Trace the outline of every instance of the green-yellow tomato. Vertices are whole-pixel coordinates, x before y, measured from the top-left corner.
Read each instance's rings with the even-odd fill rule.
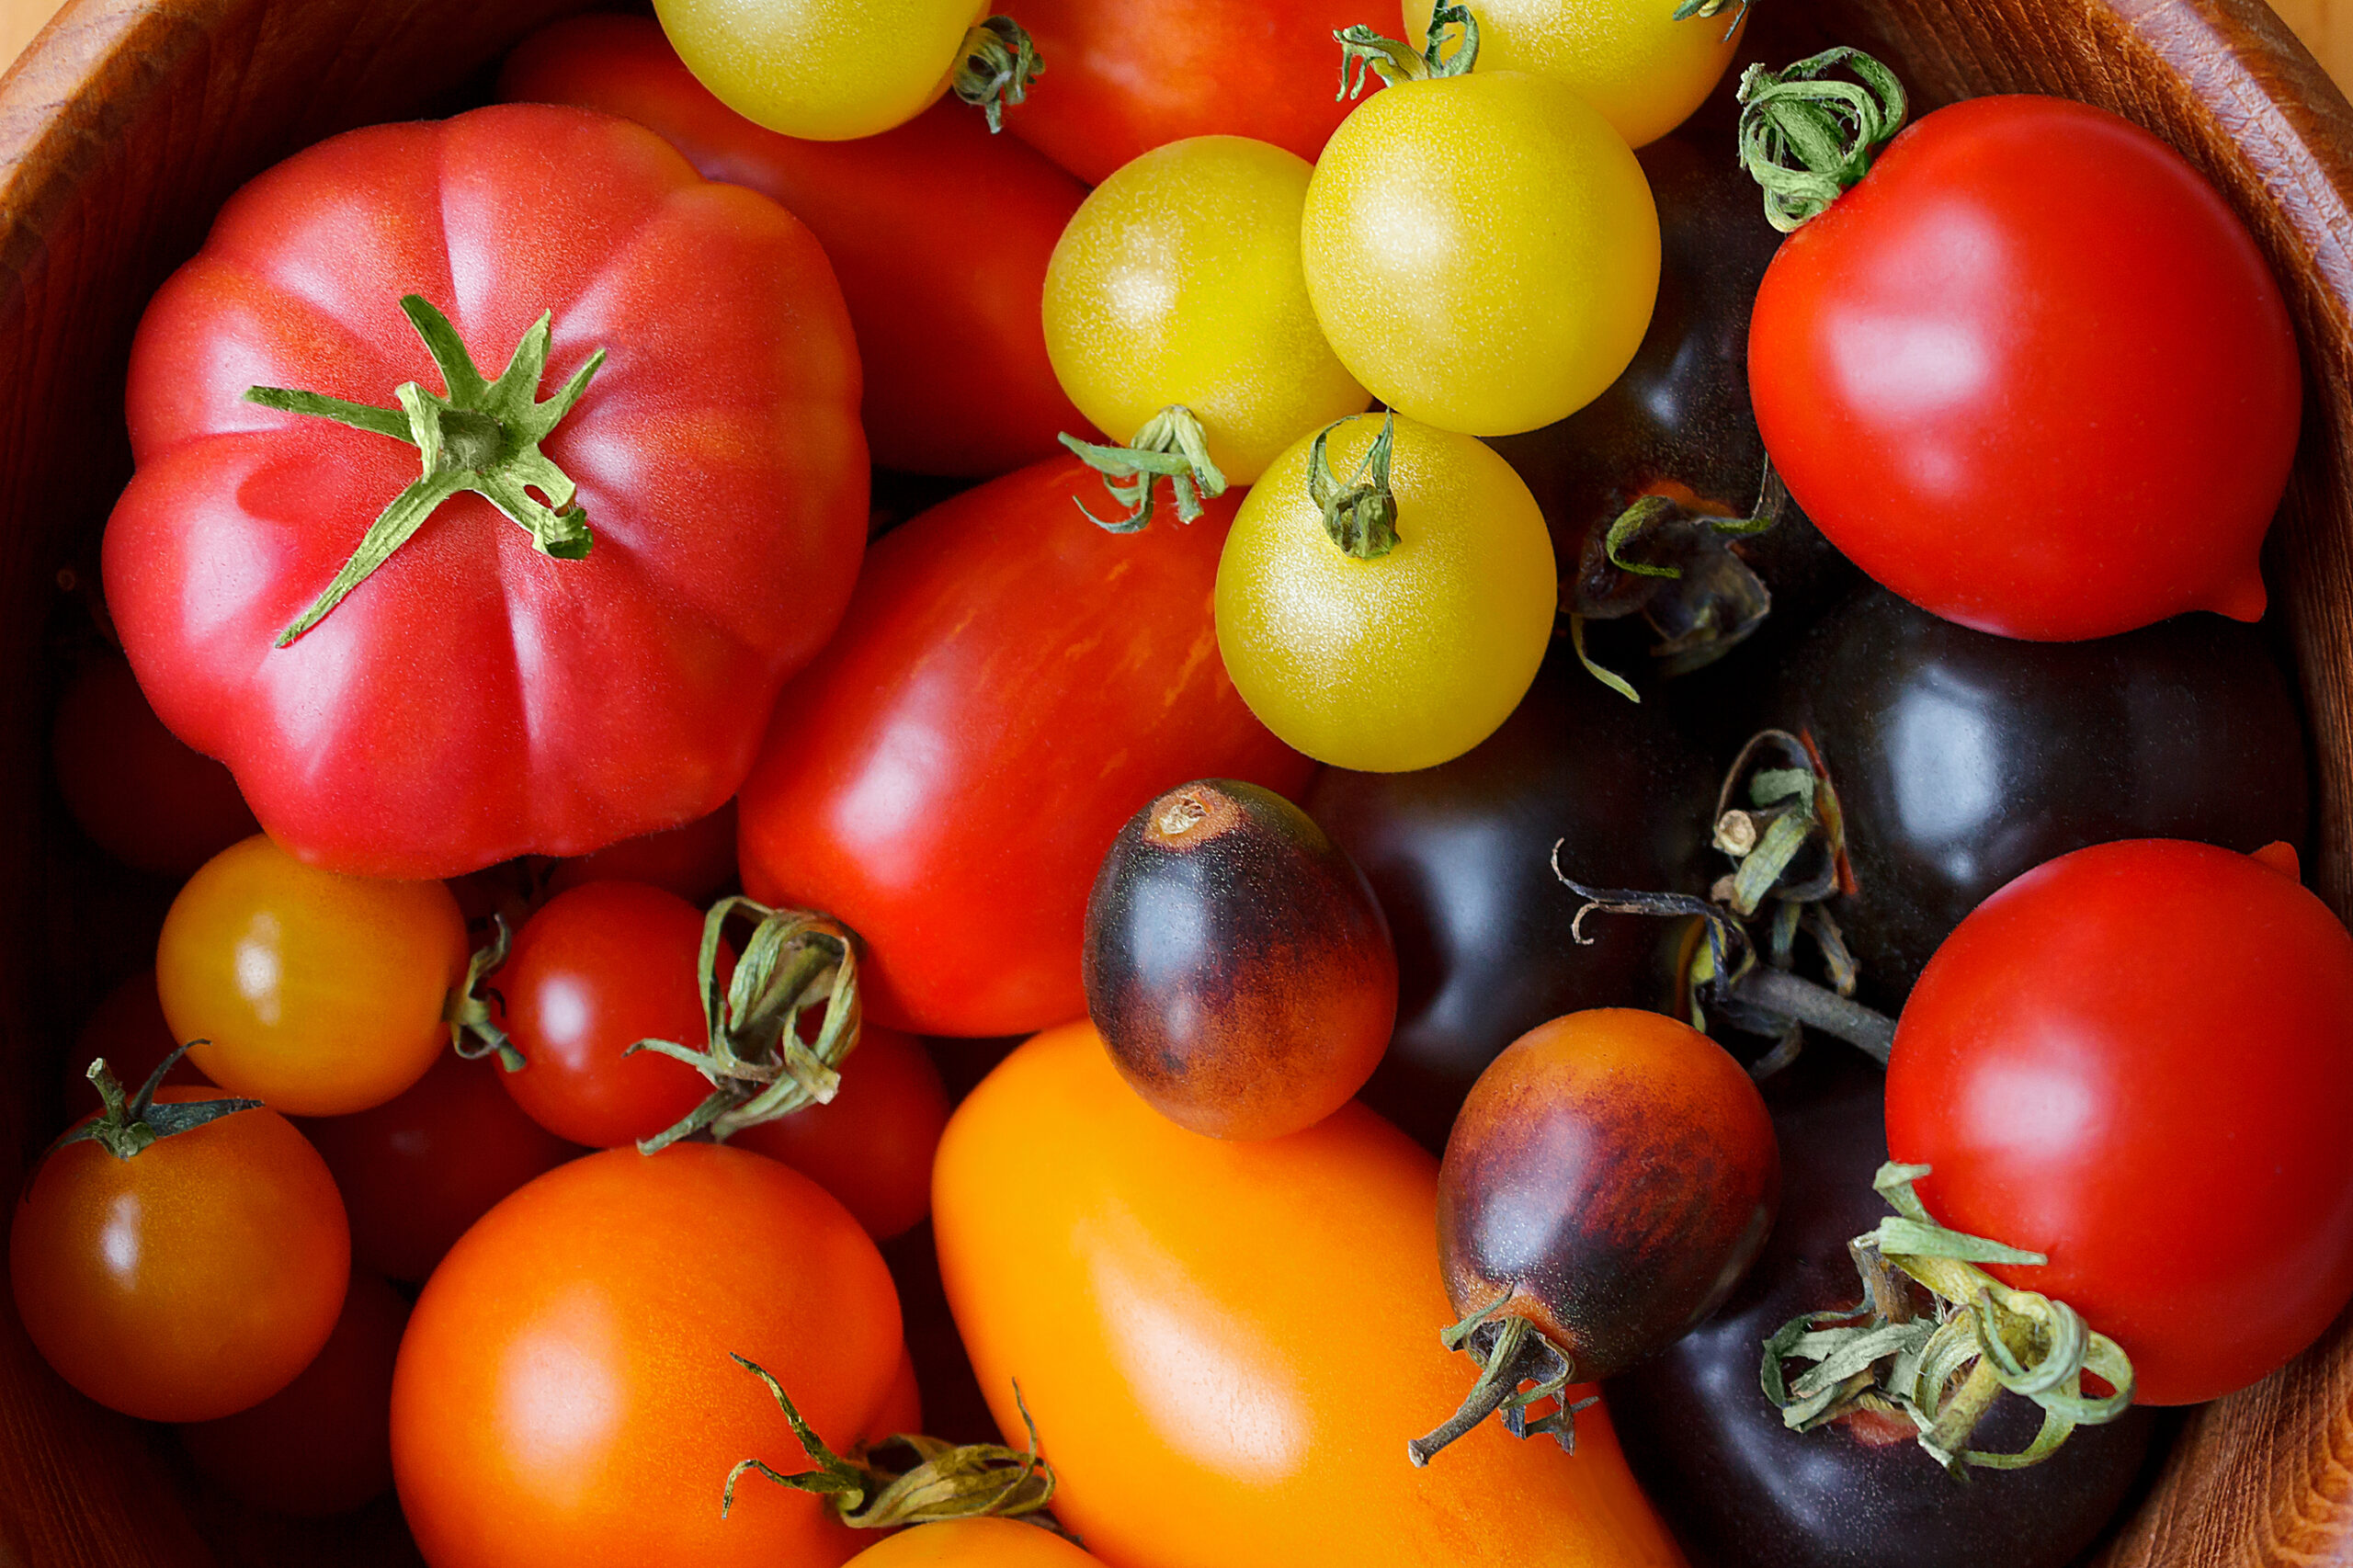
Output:
[[[1622,137],[1572,89],[1548,76],[1481,69],[1467,75],[1405,82],[1371,95],[1340,126],[1315,168],[1302,213],[1302,261],[1313,312],[1343,364],[1383,403],[1419,422],[1489,437],[1532,429],[1569,416],[1602,392],[1628,367],[1646,331],[1657,293],[1661,247],[1656,210],[1644,173]]]
[[[1404,771],[1438,765],[1468,751],[1500,726],[1529,689],[1552,639],[1557,602],[1556,565],[1546,524],[1524,482],[1483,442],[1400,418],[1396,423],[1389,483],[1396,503],[1394,548],[1372,560],[1351,557],[1335,544],[1308,487],[1312,435],[1279,457],[1246,497],[1224,544],[1214,594],[1217,639],[1231,678],[1254,712],[1282,741],[1322,762],[1358,771]],[[1343,484],[1357,473],[1382,423],[1366,415],[1341,423],[1328,437],[1329,468]]]
[[[1745,17],[1740,0],[1732,0],[1720,14],[1676,20],[1673,0],[1478,0],[1474,9],[1480,31],[1479,68],[1538,73],[1564,82],[1601,112],[1632,147],[1641,148],[1675,129],[1704,101],[1732,61]],[[1426,43],[1432,8],[1419,0],[1402,0],[1406,36],[1417,51]]]
[[[694,75],[729,108],[773,131],[808,140],[848,140],[880,133],[915,117],[947,91],[968,34],[987,12],[986,0],[655,0],[655,11],[673,46]]]
[[[1368,405],[1370,396],[1340,363],[1317,324],[1302,275],[1298,237],[1312,167],[1298,155],[1267,142],[1214,134],[1182,140],[1146,153],[1120,168],[1086,198],[1063,232],[1048,267],[1042,306],[1049,355],[1064,392],[1085,415],[1116,441],[1127,441],[1165,406],[1184,405],[1200,421],[1211,457],[1229,482],[1247,484],[1298,437]]]

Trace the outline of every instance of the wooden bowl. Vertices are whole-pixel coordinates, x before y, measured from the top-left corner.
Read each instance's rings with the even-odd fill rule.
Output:
[[[243,180],[297,148],[351,125],[459,108],[482,93],[484,70],[524,33],[586,0],[74,0],[0,84],[0,1176],[12,1179],[60,1124],[63,1043],[102,984],[137,964],[170,891],[103,873],[63,819],[43,763],[63,630],[85,621],[97,535],[130,465],[120,420],[123,367],[143,302],[169,270],[196,249],[218,204]],[[2310,392],[2296,475],[2268,555],[2278,615],[2297,651],[2319,775],[2318,853],[2307,874],[2341,915],[2353,914],[2353,109],[2262,0],[1760,0],[1757,49],[1787,59],[1829,37],[1864,45],[1892,62],[1926,103],[2015,89],[2063,94],[2117,109],[2167,139],[2207,174],[2248,222],[2286,290],[2301,334]],[[0,1292],[0,1566],[415,1562],[388,1506],[354,1523],[313,1528],[268,1523],[225,1507],[186,1484],[165,1437],[74,1397],[34,1355]],[[2193,1415],[2153,1494],[2109,1550],[2114,1564],[2237,1564],[2353,1561],[2353,1328],[2341,1323],[2325,1343],[2263,1385]]]

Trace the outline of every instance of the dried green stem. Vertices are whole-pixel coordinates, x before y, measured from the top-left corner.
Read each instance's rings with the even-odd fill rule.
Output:
[[[1310,497],[1321,510],[1326,534],[1343,553],[1358,560],[1375,560],[1394,550],[1399,539],[1396,526],[1398,507],[1391,484],[1396,416],[1390,411],[1350,480],[1342,484],[1329,464],[1327,444],[1331,432],[1348,421],[1338,421],[1318,432],[1310,449],[1307,480]]]
[[[1424,50],[1415,51],[1408,43],[1387,37],[1370,26],[1358,24],[1334,32],[1342,51],[1339,100],[1361,95],[1369,72],[1379,74],[1387,85],[1468,74],[1475,65],[1480,45],[1479,27],[1469,6],[1459,0],[1436,0]]]
[[[118,1159],[131,1159],[159,1141],[241,1111],[261,1108],[264,1103],[256,1099],[228,1096],[157,1104],[155,1097],[166,1076],[192,1045],[209,1043],[200,1040],[178,1045],[157,1065],[135,1094],[127,1096],[104,1058],[94,1059],[85,1074],[101,1097],[102,1114],[62,1136],[51,1151],[85,1140],[97,1142]]]
[[[493,914],[491,940],[472,954],[462,981],[448,994],[443,1015],[456,1055],[470,1061],[494,1054],[505,1072],[520,1071],[527,1060],[495,1021],[487,999],[495,994],[485,984],[488,977],[503,965],[511,947],[511,930],[503,914]]]
[[[1126,515],[1111,522],[1097,517],[1079,503],[1081,512],[1098,527],[1116,534],[1135,533],[1148,528],[1155,515],[1158,485],[1162,480],[1169,481],[1180,523],[1189,524],[1202,515],[1202,500],[1222,495],[1229,486],[1227,479],[1209,453],[1206,436],[1197,417],[1183,404],[1172,404],[1153,416],[1125,448],[1087,443],[1064,432],[1058,438],[1072,452],[1104,476],[1106,488]]]
[[[1763,188],[1766,214],[1777,229],[1789,233],[1820,214],[1866,175],[1876,153],[1900,131],[1909,109],[1904,90],[1892,70],[1861,51],[1839,46],[1775,73],[1760,63],[1749,66],[1740,81],[1737,98],[1743,107],[1738,131],[1741,162]],[[1855,80],[1839,80],[1830,74],[1844,67]]]

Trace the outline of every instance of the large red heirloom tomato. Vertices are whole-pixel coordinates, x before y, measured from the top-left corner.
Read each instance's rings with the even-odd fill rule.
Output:
[[[176,735],[227,763],[269,835],[303,859],[348,873],[410,878],[450,876],[527,852],[572,855],[695,819],[723,804],[749,768],[775,690],[832,632],[858,570],[866,520],[866,452],[857,422],[860,378],[842,298],[818,244],[793,216],[754,191],[705,182],[670,145],[639,126],[579,109],[502,105],[439,122],[364,128],[311,148],[246,185],[223,209],[205,245],[155,296],[133,345],[127,412],[138,472],[109,522],[103,554],[108,599],[142,687]],[[325,395],[260,405],[244,395],[254,386]]]

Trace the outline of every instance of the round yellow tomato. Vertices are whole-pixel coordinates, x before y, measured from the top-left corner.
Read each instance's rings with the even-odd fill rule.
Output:
[[[1302,220],[1302,262],[1313,312],[1344,366],[1382,403],[1423,423],[1483,437],[1522,432],[1566,418],[1604,392],[1629,365],[1646,332],[1657,293],[1661,253],[1657,213],[1645,176],[1623,138],[1571,88],[1549,76],[1484,69],[1464,75],[1398,83],[1370,96],[1341,124],[1313,171]]]
[[[1733,57],[1746,13],[1742,0],[1731,0],[1719,14],[1677,20],[1674,0],[1477,0],[1481,69],[1538,73],[1566,83],[1604,115],[1631,146],[1640,148],[1674,130],[1707,98]],[[1425,48],[1430,17],[1429,5],[1403,0],[1403,20],[1413,48]]]
[[[845,1568],[1088,1568],[1099,1560],[1045,1528],[1016,1519],[978,1517],[927,1524],[899,1531],[857,1555]]]
[[[797,139],[847,140],[881,133],[914,118],[944,95],[962,55],[967,36],[989,7],[973,0],[655,0],[655,11],[673,46],[694,75],[732,109],[768,129]]]
[[[933,1190],[939,1262],[956,1322],[1000,1426],[1023,1432],[1011,1385],[1016,1378],[1059,1479],[1053,1509],[1097,1554],[1123,1568],[1299,1568],[1310,1564],[1380,1564],[1383,1568],[1664,1568],[1681,1560],[1625,1466],[1603,1410],[1580,1414],[1574,1455],[1487,1423],[1422,1470],[1407,1462],[1406,1441],[1456,1408],[1476,1374],[1438,1341],[1454,1314],[1440,1281],[1436,1234],[1437,1162],[1359,1103],[1289,1138],[1234,1143],[1189,1132],[1157,1114],[1129,1087],[1089,1024],[1040,1034],[1015,1052],[962,1104],[941,1143]]]
[[[1357,559],[1336,544],[1309,487],[1313,436],[1280,456],[1245,498],[1223,547],[1214,592],[1219,647],[1235,687],[1262,722],[1286,744],[1324,763],[1358,771],[1404,771],[1435,766],[1469,751],[1508,718],[1532,682],[1553,631],[1559,585],[1551,539],[1540,509],[1519,475],[1482,442],[1400,418],[1395,423],[1388,483],[1395,500],[1395,547],[1373,559]],[[1367,415],[1340,423],[1328,436],[1328,468],[1342,483],[1358,472],[1383,423]]]
[[[1299,233],[1312,167],[1294,153],[1247,138],[1215,134],[1172,142],[1129,162],[1089,195],[1065,228],[1048,267],[1042,306],[1049,355],[1064,392],[1085,415],[1115,440],[1127,441],[1165,407],[1182,404],[1199,421],[1212,460],[1229,483],[1247,484],[1298,437],[1368,405],[1369,395],[1342,365],[1317,325],[1301,267]]]
[[[178,1040],[204,1040],[188,1056],[219,1086],[299,1116],[343,1115],[381,1105],[418,1081],[449,1041],[442,1016],[449,990],[463,979],[469,958],[464,922],[454,898],[441,882],[375,881],[327,872],[296,860],[262,835],[222,850],[185,885],[167,915],[158,946],[156,984],[165,1015]]]

